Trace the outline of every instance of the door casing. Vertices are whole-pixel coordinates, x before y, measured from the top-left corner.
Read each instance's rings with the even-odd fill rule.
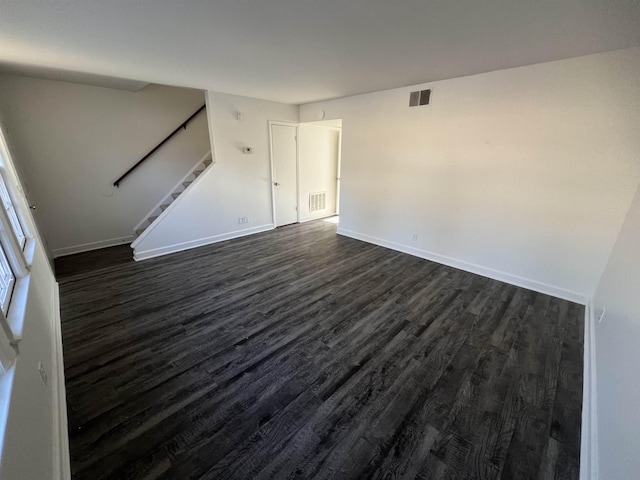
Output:
[[[268,121],[270,158],[271,177],[272,211],[273,224],[275,228],[277,224],[275,189],[274,181],[274,160],[273,137],[272,125],[277,125],[291,127],[295,128],[296,150],[296,160],[295,164],[296,174],[296,223],[300,223],[300,200],[299,196],[300,192],[299,181],[299,131],[298,124],[296,123],[281,121]]]

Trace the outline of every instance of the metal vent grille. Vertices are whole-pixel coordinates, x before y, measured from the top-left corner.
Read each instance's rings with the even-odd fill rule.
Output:
[[[417,91],[410,93],[410,97],[409,106],[412,107],[418,106],[429,105],[430,99],[431,89],[427,90]]]
[[[325,210],[326,208],[326,192],[320,192],[316,193],[311,193],[309,196],[309,213]]]

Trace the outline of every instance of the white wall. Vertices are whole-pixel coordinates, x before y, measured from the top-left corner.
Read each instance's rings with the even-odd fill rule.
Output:
[[[59,255],[130,241],[134,226],[161,200],[181,177],[210,149],[206,113],[201,114],[117,188],[112,187],[113,182],[204,103],[203,91],[151,85],[138,92],[134,92],[0,74],[0,105],[7,127],[7,136],[14,146],[14,156],[24,174],[31,199],[37,206],[36,216],[53,253]]]
[[[212,92],[208,92],[207,109],[212,132],[213,153],[216,164],[188,192],[177,199],[171,213],[157,223],[136,248],[136,259],[164,254],[273,228],[273,219],[268,124],[268,120],[298,122],[298,107],[284,104]],[[253,147],[254,154],[243,154],[242,147]],[[240,225],[237,218],[247,216],[249,223]],[[243,121],[237,120],[237,112],[243,112]]]
[[[56,399],[57,391],[54,385],[56,373],[53,368],[56,354],[56,343],[62,340],[56,335],[54,322],[58,321],[54,311],[54,290],[55,280],[42,249],[39,245],[36,252],[31,274],[31,279],[22,340],[20,344],[20,354],[16,362],[7,423],[0,467],[0,478],[5,480],[46,479],[56,478],[53,474],[59,440],[54,434],[59,415]],[[48,385],[43,385],[38,372],[38,361],[42,361],[49,378]]]
[[[593,294],[640,177],[640,47],[620,51],[512,69],[300,106],[300,120],[304,122],[322,118],[343,120],[340,222],[340,232],[548,293],[583,302]],[[432,88],[431,106],[408,108],[410,90]]]
[[[338,165],[340,132],[339,128],[310,124],[300,124],[298,133],[299,139],[299,179],[300,217],[301,221],[328,216],[336,213],[337,169]],[[327,192],[326,210],[310,213],[309,208],[309,193]]]
[[[30,279],[20,351],[14,369],[12,385],[3,384],[3,388],[10,389],[10,400],[0,466],[0,477],[4,480],[57,479],[64,470],[68,471],[68,452],[64,446],[67,437],[66,414],[66,403],[59,398],[64,391],[62,372],[62,350],[57,303],[57,291],[54,277],[41,243],[37,241]],[[11,161],[2,155],[7,165],[8,182],[21,188]],[[47,386],[41,381],[38,371],[38,364],[41,360],[48,377]],[[19,194],[17,200],[18,207],[28,212],[26,200]],[[38,234],[28,213],[26,219],[30,232]],[[2,394],[9,393],[5,389]]]
[[[606,307],[605,315],[601,323],[595,323],[597,390],[599,451],[599,479],[633,480],[640,477],[640,377],[639,370],[640,364],[640,190],[639,186],[612,252],[594,298],[596,316]]]

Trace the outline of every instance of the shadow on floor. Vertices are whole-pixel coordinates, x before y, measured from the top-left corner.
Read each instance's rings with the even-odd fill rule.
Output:
[[[129,244],[120,245],[56,258],[54,262],[55,268],[55,275],[58,280],[63,278],[118,265],[134,262],[133,257],[133,252]]]

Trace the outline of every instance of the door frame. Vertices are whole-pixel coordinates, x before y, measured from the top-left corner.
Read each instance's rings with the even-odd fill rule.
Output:
[[[275,125],[295,127],[296,149],[296,161],[295,165],[296,169],[296,222],[300,224],[300,197],[299,174],[299,124],[297,123],[284,121],[275,121],[269,120],[268,123],[269,146],[270,160],[270,179],[272,203],[272,216],[274,228],[276,228],[276,210],[274,178],[274,166],[273,143],[272,126]]]
[[[336,164],[337,171],[335,204],[336,206],[335,210],[337,215],[339,216],[340,204],[341,177],[342,157],[342,126],[338,130],[338,145],[337,166]]]

